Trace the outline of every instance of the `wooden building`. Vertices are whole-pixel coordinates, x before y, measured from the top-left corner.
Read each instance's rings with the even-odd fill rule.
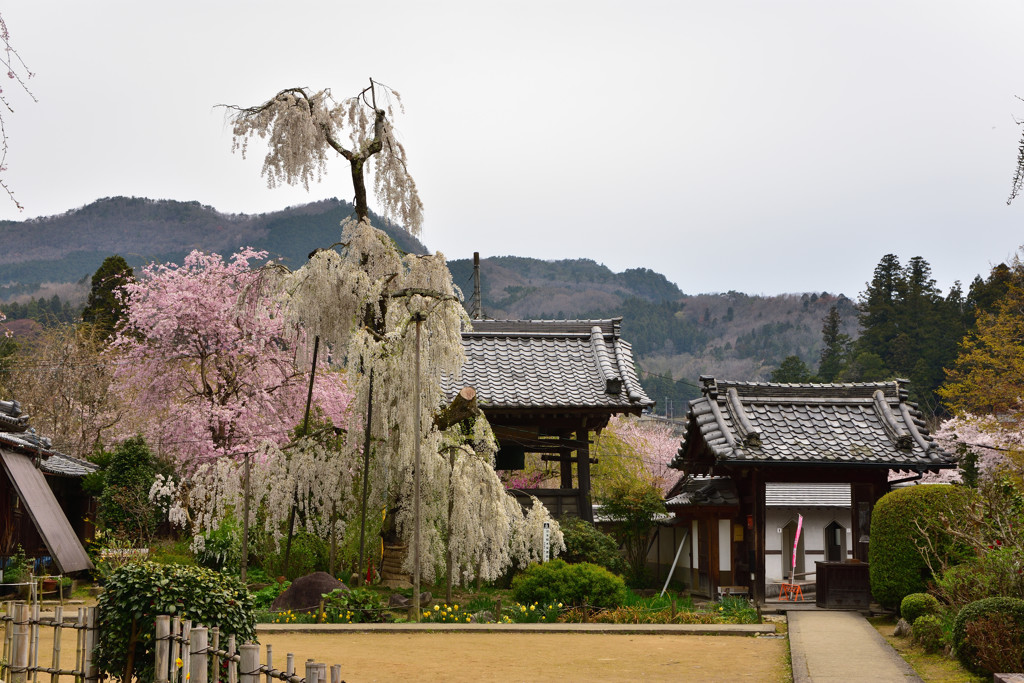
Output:
[[[9,556],[19,543],[29,558],[50,557],[57,571],[66,574],[93,568],[82,544],[90,532],[86,520],[90,499],[81,489],[81,477],[98,469],[94,464],[54,451],[49,440],[32,433],[28,427],[28,417],[22,414],[17,401],[0,401],[0,461],[3,471],[0,481],[0,555]]]
[[[445,390],[450,399],[464,386],[474,387],[479,405],[491,425],[500,447],[496,469],[522,469],[526,453],[537,453],[560,464],[560,487],[556,489],[531,489],[520,494],[537,496],[555,516],[571,515],[594,521],[590,493],[591,435],[602,430],[614,414],[639,414],[655,404],[643,391],[634,368],[631,346],[620,337],[621,318],[601,320],[474,320],[472,330],[461,334],[466,360],[459,377],[446,379]]]
[[[702,397],[689,403],[685,435],[673,466],[685,473],[669,495],[667,506],[676,513],[678,524],[689,524],[698,537],[690,540],[697,550],[697,573],[709,593],[721,585],[746,585],[755,599],[762,603],[766,594],[766,554],[779,546],[769,547],[766,536],[767,516],[766,500],[768,483],[850,485],[849,524],[842,524],[844,559],[867,563],[871,512],[876,501],[890,489],[889,471],[906,472],[906,480],[956,466],[955,459],[935,444],[916,405],[908,401],[904,381],[848,384],[784,384],[716,381],[713,377],[702,376]]]

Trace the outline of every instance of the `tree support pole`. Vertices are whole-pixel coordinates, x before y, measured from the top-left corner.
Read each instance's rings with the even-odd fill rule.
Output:
[[[416,420],[415,431],[413,512],[414,520],[413,567],[413,599],[414,621],[419,622],[421,618],[420,583],[420,558],[421,528],[420,511],[421,449],[420,445],[421,437],[421,432],[420,361],[420,346],[422,314],[418,314],[416,319],[415,377],[414,382],[414,418]]]
[[[367,410],[365,423],[364,438],[363,479],[361,510],[361,523],[358,564],[357,569],[359,580],[353,585],[360,585],[365,583],[365,574],[363,568],[365,548],[365,537],[367,510],[369,467],[371,440],[372,409],[373,403],[373,367],[369,371],[367,401]]]
[[[319,340],[318,334],[315,339],[310,378],[307,395],[307,400],[304,417],[302,437],[305,437],[308,433],[308,425],[315,375],[318,354]],[[286,575],[289,563],[290,551],[292,540],[296,510],[296,502],[293,495],[292,507],[289,514],[288,535],[286,545],[285,555],[282,569],[282,573]]]

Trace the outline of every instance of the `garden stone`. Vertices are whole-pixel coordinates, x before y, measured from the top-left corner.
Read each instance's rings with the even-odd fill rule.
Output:
[[[897,623],[892,636],[899,637],[909,637],[912,632],[912,626],[904,618],[900,618]]]
[[[389,607],[398,607],[405,608],[409,607],[410,603],[410,599],[400,594],[394,593],[389,598]]]
[[[298,578],[292,582],[288,589],[281,593],[271,604],[271,609],[276,610],[309,611],[317,610],[323,595],[339,588],[348,591],[346,585],[326,572],[317,572]]]
[[[490,623],[495,621],[493,614],[489,611],[485,610],[470,616],[474,623]]]

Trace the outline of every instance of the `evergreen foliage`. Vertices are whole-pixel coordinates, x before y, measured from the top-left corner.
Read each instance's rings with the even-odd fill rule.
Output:
[[[838,307],[833,305],[823,321],[822,335],[823,347],[821,352],[817,374],[818,381],[826,383],[835,382],[842,371],[848,356],[851,342],[850,337],[841,331],[841,320]]]
[[[512,589],[514,599],[523,604],[539,603],[543,604],[562,603],[566,605],[611,608],[618,606],[626,597],[627,591],[623,580],[602,567],[588,563],[568,564],[560,558],[546,563],[531,565],[513,580]]]
[[[560,522],[566,549],[559,557],[570,564],[588,562],[603,567],[613,573],[621,575],[625,570],[625,564],[614,539],[591,523],[575,517],[564,517]]]
[[[904,597],[900,604],[900,616],[909,623],[914,624],[917,619],[922,616],[936,614],[939,612],[940,605],[937,599],[933,595],[926,593],[913,593]]]
[[[121,321],[126,302],[117,292],[134,277],[134,271],[120,255],[114,255],[107,258],[93,276],[91,282],[91,290],[85,307],[82,313],[82,320],[87,323],[91,323],[104,338],[110,337]]]
[[[119,682],[153,683],[155,679],[155,616],[165,614],[193,620],[194,624],[220,628],[222,643],[233,633],[239,643],[254,640],[256,636],[252,597],[240,579],[205,568],[148,562],[133,563],[120,567],[110,576],[98,601],[99,636],[95,660],[100,669]],[[133,669],[128,669],[129,662],[133,662]]]
[[[152,535],[157,521],[148,496],[156,475],[153,457],[143,438],[139,436],[124,441],[114,449],[104,474],[103,490],[99,500],[99,519],[111,531],[126,538],[147,539]]]
[[[810,370],[801,358],[795,355],[792,355],[785,358],[777,369],[773,371],[770,376],[770,382],[787,383],[804,383],[812,381],[813,376]]]
[[[950,536],[934,526],[929,526],[927,521],[938,519],[939,515],[959,505],[965,505],[970,493],[962,488],[943,485],[920,485],[895,490],[882,497],[875,505],[871,517],[869,559],[869,570],[872,596],[883,606],[897,607],[908,594],[925,592],[931,574],[929,562],[920,549],[925,547],[933,565],[944,559],[962,554],[963,550]],[[931,536],[927,541],[921,537],[924,526],[928,528]]]
[[[899,377],[911,380],[911,395],[927,413],[942,412],[936,391],[944,379],[943,370],[955,359],[957,346],[966,329],[965,302],[958,282],[945,298],[936,286],[929,263],[919,256],[911,258],[903,267],[895,254],[886,254],[876,267],[871,281],[859,300],[859,318],[861,333],[854,346],[852,359],[844,374],[846,379],[854,381],[873,381]]]
[[[61,299],[57,294],[48,299],[40,298],[32,298],[26,303],[7,303],[0,306],[0,310],[9,320],[26,319],[34,321],[45,327],[52,327],[76,322],[79,317],[79,309],[68,302]]]

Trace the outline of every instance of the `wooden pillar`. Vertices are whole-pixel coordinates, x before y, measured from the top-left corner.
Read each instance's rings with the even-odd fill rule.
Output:
[[[589,522],[593,522],[593,511],[591,499],[589,441],[589,432],[585,418],[581,423],[580,429],[576,432],[577,446],[576,454],[577,462],[577,473],[580,503],[580,517]]]
[[[559,451],[560,461],[560,470],[561,480],[560,485],[562,489],[573,489],[572,464],[572,448],[568,448]],[[564,437],[559,440],[565,441]]]
[[[753,531],[754,564],[751,569],[754,575],[751,593],[755,604],[765,604],[765,594],[766,568],[765,562],[766,542],[766,524],[765,483],[763,474],[756,469],[751,472],[751,483],[753,514]]]

